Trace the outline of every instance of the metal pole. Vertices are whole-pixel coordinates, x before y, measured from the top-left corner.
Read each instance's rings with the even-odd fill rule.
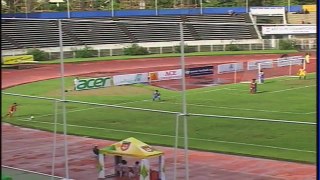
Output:
[[[111,0],[111,7],[112,17],[114,17],[114,0]]]
[[[54,179],[55,167],[55,160],[56,146],[56,142],[57,122],[58,106],[58,101],[55,101],[54,106],[54,130],[53,145],[53,152],[52,167],[52,174],[51,172],[52,178],[50,179],[54,180],[55,178]]]
[[[176,180],[177,174],[176,172],[177,168],[177,151],[178,147],[179,131],[179,124],[180,114],[177,114],[176,119],[176,123],[175,138],[174,154],[174,170],[173,174],[174,180]]]
[[[235,67],[234,76],[234,82],[236,85],[237,81],[237,63],[235,63]]]
[[[289,62],[289,76],[292,76],[292,63],[290,59]]]
[[[258,63],[258,83],[261,84],[262,83],[261,80],[260,76],[260,72],[262,69],[261,63]]]
[[[187,113],[186,100],[186,96],[185,89],[186,91],[185,74],[185,63],[184,44],[184,38],[183,27],[183,23],[179,23],[180,27],[180,40],[181,56],[181,60],[182,78],[182,107],[184,122],[184,143],[185,161],[185,179],[188,180],[189,180],[189,171],[188,152],[188,148],[187,123],[187,119],[186,117]]]
[[[158,2],[159,1],[155,0],[155,6],[156,16],[158,16]]]
[[[200,14],[203,15],[203,7],[202,0],[200,0]]]
[[[189,162],[188,147],[188,132],[187,117],[186,115],[183,116],[184,124],[184,143],[185,159],[185,176],[186,178],[184,179],[189,180]]]
[[[249,11],[249,5],[247,4],[249,4],[248,0],[246,0],[246,13],[250,12]]]
[[[25,17],[28,18],[28,5],[27,0],[25,0]]]
[[[290,12],[291,8],[290,3],[291,5],[290,0],[288,0],[288,12]]]
[[[61,85],[62,103],[62,108],[63,124],[64,142],[65,163],[65,173],[66,179],[69,179],[69,175],[68,160],[68,149],[67,134],[67,130],[66,113],[65,90],[64,71],[64,64],[63,59],[64,61],[63,47],[63,43],[62,28],[62,24],[61,20],[58,20],[59,28],[59,35],[60,53],[60,67],[61,81]]]
[[[70,4],[69,0],[67,0],[67,14],[68,18],[71,18],[70,8]]]

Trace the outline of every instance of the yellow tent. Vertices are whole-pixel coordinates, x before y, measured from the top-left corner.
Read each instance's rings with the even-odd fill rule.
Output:
[[[138,158],[142,159],[145,158],[154,157],[163,155],[163,152],[157,150],[147,144],[144,143],[132,137],[126,139],[119,142],[113,144],[107,147],[100,149],[99,153],[109,155],[123,156],[126,156]]]
[[[164,159],[163,152],[157,150],[151,146],[140,141],[132,137],[126,139],[106,147],[99,150],[99,156],[98,161],[99,173],[98,177],[101,178],[105,178],[104,155],[112,155],[116,157],[118,156],[119,157],[124,156],[142,159],[141,162],[141,172],[146,172],[144,173],[140,173],[140,179],[149,179],[150,173],[149,174],[150,169],[148,160],[145,158],[158,157],[159,157],[159,171],[158,175],[160,179],[165,180],[164,167]]]

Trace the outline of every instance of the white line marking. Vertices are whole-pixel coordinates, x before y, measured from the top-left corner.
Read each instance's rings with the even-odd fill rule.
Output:
[[[18,168],[15,168],[10,166],[2,165],[2,167],[15,170],[22,171],[30,173],[32,173],[45,176],[57,178],[62,179],[63,177],[49,175],[49,174],[42,173],[29,170],[22,169]]]
[[[267,93],[275,93],[288,91],[300,89],[312,87],[317,86],[315,85],[311,85],[309,86],[305,86],[301,87],[291,88],[280,90],[276,91],[264,92]]]
[[[316,113],[314,112],[303,113],[297,112],[282,111],[268,110],[255,109],[245,108],[236,108],[232,107],[218,106],[213,106],[197,104],[192,104],[188,103],[187,106],[191,106],[206,107],[211,108],[228,109],[238,110],[249,111],[257,111],[271,113],[276,113],[293,114],[300,114],[304,115],[307,114]],[[182,103],[175,103],[165,102],[161,102],[159,103],[168,104],[176,104],[178,105]]]

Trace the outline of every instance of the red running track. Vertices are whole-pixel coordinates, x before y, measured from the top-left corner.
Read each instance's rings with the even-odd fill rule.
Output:
[[[166,70],[173,67],[178,68],[180,64],[180,58],[176,57],[177,58],[155,58],[151,59],[129,60],[123,61],[119,60],[111,61],[106,61],[92,62],[65,64],[65,76],[73,76],[87,74],[97,73],[106,74],[104,73],[115,74],[141,72],[145,72],[161,70]],[[13,70],[2,70],[2,89],[26,83],[60,77],[60,64],[54,64],[52,65],[38,65],[38,67],[33,69]],[[270,54],[271,55],[256,55],[218,56],[210,56],[188,57],[185,58],[186,65],[194,65],[198,64],[205,65],[230,62],[242,62],[265,59],[273,59],[280,58],[278,54],[274,55]],[[316,70],[315,61],[313,61],[307,70],[307,72],[315,72]],[[294,55],[304,55],[301,53],[291,54]],[[316,57],[313,54],[312,57]]]

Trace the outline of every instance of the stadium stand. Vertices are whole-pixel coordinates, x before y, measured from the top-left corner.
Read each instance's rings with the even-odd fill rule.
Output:
[[[86,45],[107,44],[129,43],[132,42],[128,36],[122,31],[118,27],[115,23],[105,23],[98,20],[94,20],[92,21],[64,21],[63,24],[70,32],[72,34],[79,39],[79,41]],[[112,20],[110,19],[104,19],[107,20]]]
[[[58,47],[59,41],[58,26],[52,21],[41,21],[19,20],[9,21],[2,22],[1,35],[2,33],[2,39],[6,38],[10,38],[14,43],[11,42],[12,45],[18,44],[20,47],[15,48],[29,48]],[[68,36],[64,35],[64,46],[71,46],[76,45],[74,41]],[[4,44],[2,44],[2,49],[10,49]]]
[[[2,37],[1,46],[3,50],[13,49],[17,49],[18,47],[12,44],[12,43],[7,40],[6,41],[7,36],[3,34],[2,33]]]
[[[316,24],[317,22],[317,12],[311,12],[308,14],[304,14],[288,13],[287,15],[288,23],[291,24],[301,24],[302,22],[307,23]]]
[[[219,25],[197,24],[193,24],[192,26],[200,37],[201,39],[212,40],[217,40],[238,39],[253,39],[253,38],[250,32],[249,26],[241,25]],[[190,22],[214,23],[226,23],[224,22],[233,23],[245,23],[246,21],[244,15],[238,15],[234,16],[226,15],[209,15],[205,16],[186,16],[186,19]]]
[[[180,39],[179,28],[179,24],[126,24],[128,31],[132,33],[132,35],[136,37],[136,39],[140,42],[158,42],[179,41]],[[147,17],[123,17],[117,19],[119,20],[126,21],[130,21],[137,22],[135,21],[140,21],[167,22],[181,22],[181,17],[179,16],[149,16]],[[194,38],[188,30],[186,26],[184,26],[184,39],[190,41],[195,40]]]
[[[81,19],[66,21],[62,21],[63,25],[63,36],[64,46],[90,45],[107,44],[132,43],[143,42],[159,42],[180,41],[179,24],[155,24],[151,23],[137,24],[130,24],[118,22],[119,21],[131,21],[135,22],[139,21],[168,22],[189,22],[220,23],[230,22],[231,23],[243,23],[251,21],[246,15],[231,16],[227,14],[223,15],[208,15],[204,16],[200,15],[176,16],[159,16],[137,17],[124,17],[96,19]],[[5,21],[2,24],[2,50],[9,49],[56,47],[59,47],[59,42],[58,25],[57,21],[43,21],[21,20]],[[253,27],[242,25],[220,25],[198,24],[184,24],[184,37],[186,41],[203,40],[221,40],[244,39],[257,39],[257,34]],[[101,21],[114,21],[114,23],[106,23]]]

